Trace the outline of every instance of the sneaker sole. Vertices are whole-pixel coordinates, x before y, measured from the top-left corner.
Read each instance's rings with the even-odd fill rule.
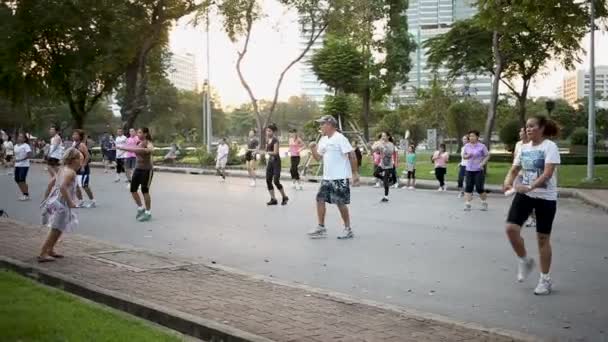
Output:
[[[318,234],[314,235],[308,235],[310,239],[322,239],[327,237],[327,234]]]
[[[551,294],[552,290],[550,290],[546,293],[540,293],[534,292],[534,295],[539,296],[546,296]]]

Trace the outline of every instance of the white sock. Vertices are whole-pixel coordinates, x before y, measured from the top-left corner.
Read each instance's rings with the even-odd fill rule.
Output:
[[[521,261],[519,262],[525,263],[529,261],[527,260],[529,260],[527,256],[523,256],[525,257],[519,257],[517,258]]]
[[[542,273],[542,271],[540,275],[541,279],[547,280],[550,279],[549,273]]]
[[[145,210],[145,212],[147,215],[151,215],[151,210]]]

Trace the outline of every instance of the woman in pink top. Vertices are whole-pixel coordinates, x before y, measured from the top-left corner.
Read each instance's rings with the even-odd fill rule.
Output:
[[[289,132],[289,151],[291,164],[290,171],[293,184],[293,188],[297,190],[304,190],[300,182],[300,177],[298,169],[301,160],[300,155],[305,146],[296,129],[291,129]]]
[[[449,158],[449,153],[446,152],[446,144],[440,144],[439,150],[434,153],[432,157],[432,161],[434,162],[435,170],[435,174],[436,178],[439,182],[440,187],[439,187],[438,191],[446,191],[445,180],[445,176],[447,172],[447,165]]]
[[[131,152],[126,152],[125,167],[125,172],[127,177],[127,181],[130,182],[132,177],[133,171],[135,168],[136,161],[136,157],[135,153]],[[134,128],[129,128],[129,135],[126,142],[126,147],[131,148],[137,148],[139,143],[139,139]]]

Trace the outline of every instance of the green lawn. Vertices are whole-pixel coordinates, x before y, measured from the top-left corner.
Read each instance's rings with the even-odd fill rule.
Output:
[[[106,341],[110,342],[123,341],[182,341],[177,335],[171,335],[143,322],[106,308],[96,304],[90,304],[57,290],[44,287],[28,279],[11,272],[0,270],[0,341]]]

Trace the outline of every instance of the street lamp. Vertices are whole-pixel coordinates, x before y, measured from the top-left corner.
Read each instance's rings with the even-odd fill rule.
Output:
[[[594,162],[595,128],[595,52],[594,48],[595,16],[595,9],[594,0],[590,0],[590,75],[590,91],[589,96],[588,129],[587,166],[587,181],[592,182],[594,181]]]

